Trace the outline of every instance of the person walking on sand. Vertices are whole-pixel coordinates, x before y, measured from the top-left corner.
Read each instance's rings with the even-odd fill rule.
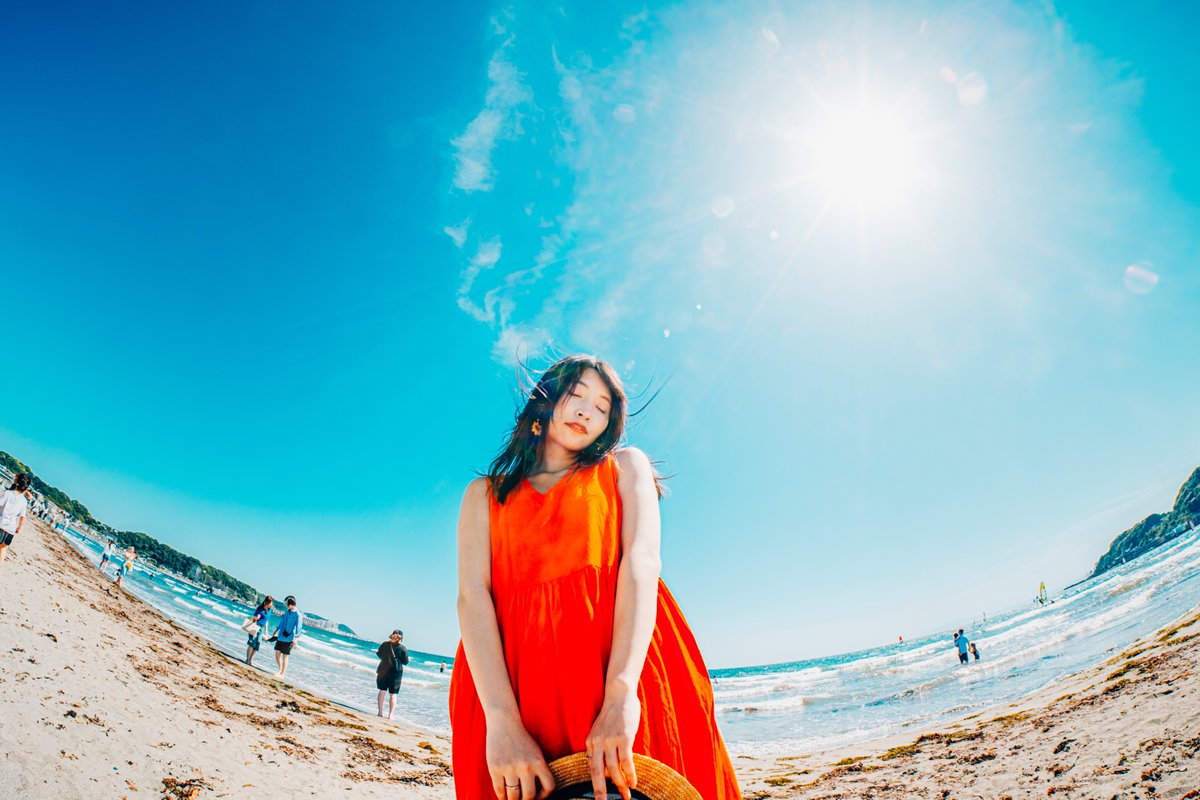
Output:
[[[30,476],[24,473],[19,473],[15,477],[11,486],[0,495],[0,567],[6,557],[9,548],[22,527],[28,512],[28,502],[25,495],[30,483]]]
[[[247,648],[245,661],[248,666],[252,666],[253,659],[260,648],[263,634],[267,627],[270,614],[273,604],[273,596],[267,595],[260,603],[248,621],[246,626],[248,635]],[[255,624],[258,629],[252,634],[248,631],[254,629]]]
[[[105,568],[116,548],[116,544],[114,539],[110,538],[104,548],[99,566],[100,571],[104,572]]]
[[[377,668],[378,716],[383,717],[383,707],[385,694],[388,698],[388,708],[387,719],[392,720],[395,703],[403,675],[403,667],[409,663],[408,649],[402,644],[403,632],[398,629],[392,632],[388,640],[380,644],[377,654],[381,661]]]
[[[134,563],[137,558],[136,550],[133,546],[129,546],[126,550],[123,561],[116,574],[115,583],[116,587],[121,587],[123,578],[127,574],[132,573]]]
[[[458,610],[462,640],[456,653],[449,694],[454,782],[457,800],[530,800],[547,797],[556,785],[547,762],[586,750],[594,795],[606,797],[605,775],[625,800],[638,785],[633,753],[656,759],[682,774],[704,800],[741,800],[740,788],[715,720],[712,685],[697,643],[676,601],[660,578],[660,483],[650,459],[638,449],[620,447],[627,418],[627,399],[615,370],[593,356],[571,356],[557,361],[540,377],[488,472],[466,487],[458,523]]]
[[[290,595],[285,598],[287,609],[283,614],[272,638],[274,642],[275,656],[279,669],[275,677],[280,678],[284,677],[291,652],[302,631],[302,619],[300,614],[297,610],[297,600]]]

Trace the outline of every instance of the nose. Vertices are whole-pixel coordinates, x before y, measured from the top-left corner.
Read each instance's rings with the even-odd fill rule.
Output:
[[[590,420],[590,406],[584,406],[580,407],[577,411],[577,416],[586,420]]]

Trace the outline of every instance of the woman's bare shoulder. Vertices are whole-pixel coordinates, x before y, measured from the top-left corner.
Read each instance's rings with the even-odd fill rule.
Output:
[[[619,471],[632,477],[636,477],[643,474],[653,476],[653,469],[650,459],[641,449],[631,446],[627,446],[614,451],[613,458]]]
[[[462,505],[465,507],[473,507],[486,506],[488,502],[490,490],[489,483],[489,479],[485,476],[480,476],[470,481],[467,485],[463,494]]]

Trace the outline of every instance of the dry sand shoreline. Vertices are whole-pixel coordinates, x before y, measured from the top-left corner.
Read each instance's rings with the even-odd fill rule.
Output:
[[[1019,701],[967,717],[960,723],[813,755],[770,758],[735,756],[745,798],[909,798],[1002,799],[1058,797],[1083,798],[1200,798],[1200,612],[1195,609],[1176,622],[1136,642],[1103,664],[1063,679]]]
[[[31,519],[0,573],[0,798],[98,797],[287,798],[298,796],[452,798],[447,738],[354,712],[247,668],[118,589],[55,533]],[[733,752],[746,798],[1044,798],[1200,798],[1200,611],[1192,614],[1135,644],[1105,664],[1066,679],[1021,701],[914,738],[913,734],[826,753],[772,758]]]
[[[117,589],[74,549],[40,522],[28,520],[0,575],[0,798],[191,797],[284,798],[301,796],[451,798],[448,739],[354,712],[289,686],[225,657],[203,640],[172,623],[137,599]],[[273,666],[272,653],[264,649],[258,658]]]

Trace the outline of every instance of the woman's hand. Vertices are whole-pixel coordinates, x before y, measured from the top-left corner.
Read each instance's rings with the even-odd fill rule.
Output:
[[[489,720],[486,739],[486,759],[497,800],[542,800],[549,796],[555,785],[554,780],[541,749],[525,729],[519,718],[494,724]]]
[[[605,797],[607,792],[605,777],[610,778],[624,800],[631,800],[630,788],[636,788],[637,779],[632,756],[633,741],[639,725],[641,708],[636,692],[629,692],[617,697],[607,696],[599,714],[586,740],[586,744],[594,793],[597,798]]]

